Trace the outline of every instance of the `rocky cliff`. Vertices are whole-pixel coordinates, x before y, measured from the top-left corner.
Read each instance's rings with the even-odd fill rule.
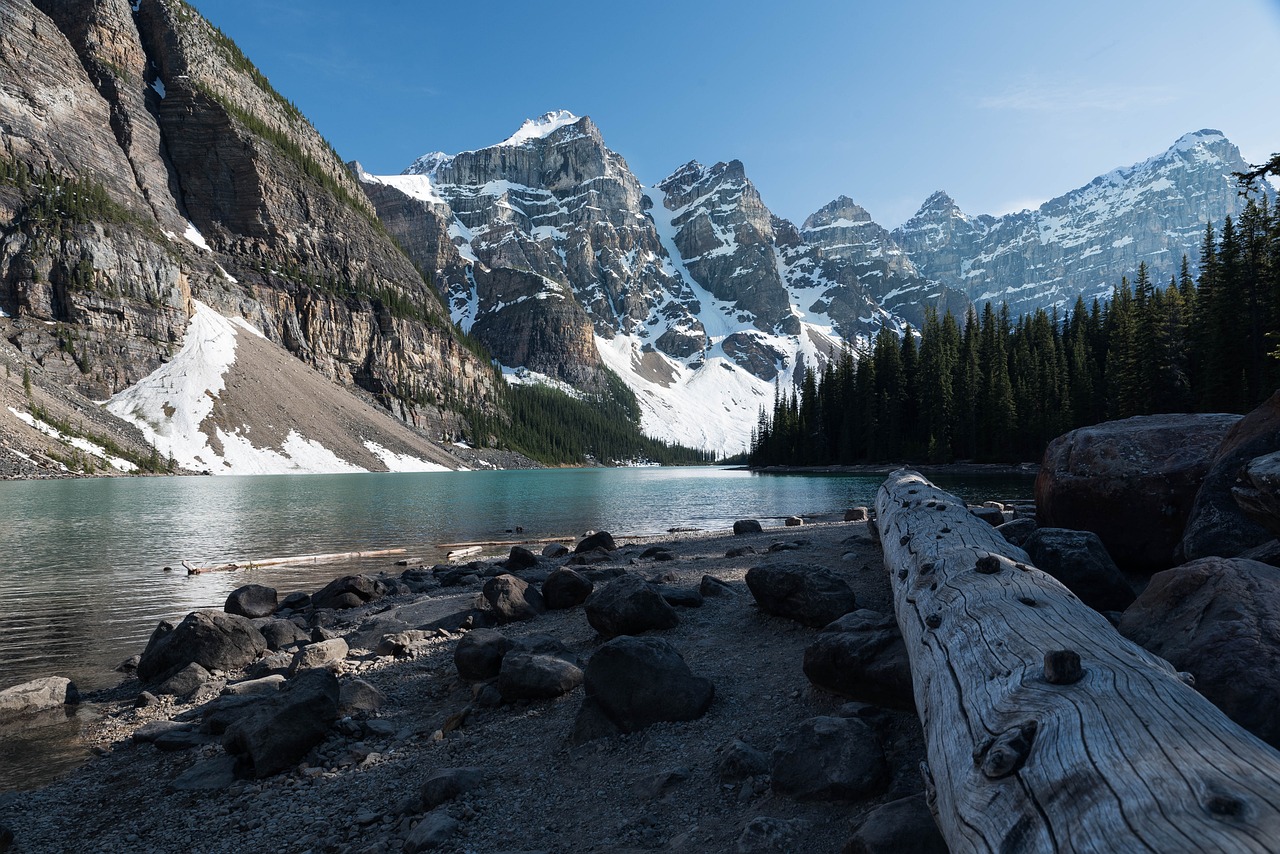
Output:
[[[266,337],[332,381],[369,396],[434,436],[460,431],[459,406],[492,406],[494,376],[487,363],[461,344],[437,295],[383,228],[357,182],[312,126],[219,31],[179,0],[40,0],[0,0],[0,105],[6,120],[0,139],[0,309],[5,337],[40,369],[36,376],[100,400],[122,391],[159,367],[179,349],[198,299],[227,317],[247,317]]]

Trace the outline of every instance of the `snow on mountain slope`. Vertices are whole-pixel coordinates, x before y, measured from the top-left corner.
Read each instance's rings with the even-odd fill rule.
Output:
[[[460,467],[448,455],[394,420],[357,399],[262,337],[261,333],[241,318],[228,319],[197,300],[181,348],[171,359],[141,381],[113,396],[106,404],[107,410],[138,427],[163,457],[172,457],[182,468],[219,474],[333,473],[377,470],[412,471],[441,471]]]

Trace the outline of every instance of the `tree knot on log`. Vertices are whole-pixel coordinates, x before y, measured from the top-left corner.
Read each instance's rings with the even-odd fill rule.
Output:
[[[1032,720],[1011,728],[982,746],[975,753],[975,760],[979,763],[983,775],[990,779],[1000,779],[1015,773],[1023,767],[1029,755],[1038,726],[1037,722]]]
[[[1030,607],[1036,607],[1038,603],[1034,598],[1027,596],[1022,596],[1018,598],[1019,602]]]
[[[920,567],[920,572],[923,576],[934,572],[936,565],[933,561],[923,563]]]
[[[904,568],[898,570],[898,578],[901,580],[905,580],[908,576],[908,570]]]
[[[938,613],[932,613],[925,617],[925,625],[931,629],[937,629],[942,623],[942,618]]]
[[[1247,811],[1247,804],[1245,800],[1236,794],[1225,791],[1211,783],[1203,801],[1203,806],[1210,815],[1221,820],[1242,819]]]
[[[1046,653],[1044,657],[1043,672],[1045,680],[1051,684],[1060,685],[1074,684],[1083,678],[1084,672],[1079,654],[1072,650],[1055,650]]]
[[[998,557],[994,555],[989,554],[977,560],[975,568],[978,573],[985,574],[995,574],[1001,571],[1001,565]]]
[[[904,534],[899,539],[899,543],[901,546],[905,546],[909,543],[911,538],[910,535]]]

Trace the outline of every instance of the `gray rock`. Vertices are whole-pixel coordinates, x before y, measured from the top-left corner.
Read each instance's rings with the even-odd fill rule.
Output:
[[[1031,518],[1021,517],[998,525],[997,529],[1006,540],[1014,546],[1023,547],[1027,539],[1034,533],[1038,526],[1035,520]]]
[[[1204,558],[1154,575],[1140,597],[1125,612],[1118,627],[1122,634],[1195,677],[1195,688],[1236,722],[1275,747],[1280,747],[1280,718],[1274,711],[1280,704],[1280,569],[1245,559]]]
[[[363,679],[352,679],[341,683],[339,698],[339,713],[345,715],[353,715],[366,714],[377,711],[385,701],[385,695],[375,686]]]
[[[753,546],[741,546],[728,549],[725,554],[725,558],[737,558],[758,553]]]
[[[508,568],[512,570],[517,570],[524,569],[536,566],[538,562],[538,558],[532,551],[525,547],[517,545],[511,547],[507,563]]]
[[[765,753],[739,739],[735,739],[723,748],[721,757],[717,765],[718,780],[723,783],[737,783],[769,772],[769,758]]]
[[[366,575],[351,575],[335,579],[311,597],[311,607],[318,609],[349,609],[380,598],[385,594],[386,587],[377,580]]]
[[[247,696],[259,694],[268,694],[278,692],[285,683],[285,677],[280,674],[272,674],[264,677],[242,681],[226,685],[222,690],[223,695],[234,696]]]
[[[883,804],[870,812],[844,847],[842,854],[947,854],[949,849],[935,822],[924,795],[920,793]]]
[[[337,717],[340,691],[337,678],[323,667],[303,671],[291,679],[279,693],[258,700],[248,712],[227,729],[223,738],[224,749],[236,759],[236,772],[239,776],[262,778],[281,772],[295,765],[316,745],[323,741]]]
[[[192,724],[166,719],[161,719],[149,722],[134,730],[131,736],[131,740],[137,743],[152,743],[161,736],[167,733],[177,731],[188,731],[192,729]]]
[[[405,839],[403,850],[407,854],[419,854],[419,852],[434,850],[446,844],[457,833],[460,823],[443,810],[433,810],[427,814],[414,826]]]
[[[292,592],[285,597],[279,604],[278,611],[297,611],[310,607],[311,603],[311,597],[309,593],[303,592]]]
[[[428,811],[456,798],[463,793],[476,789],[484,783],[484,771],[478,767],[455,767],[440,769],[432,773],[423,784],[420,792],[422,809]]]
[[[757,603],[765,612],[797,621],[805,625],[823,627],[856,608],[857,602],[853,591],[845,581],[823,567],[793,564],[762,565],[751,569],[746,574],[746,583]]]
[[[497,622],[504,623],[533,619],[545,611],[546,607],[541,594],[538,589],[514,575],[502,574],[489,579],[483,587],[483,594],[490,607]]]
[[[583,672],[576,665],[553,655],[516,651],[511,651],[504,656],[499,673],[497,687],[505,701],[551,699],[567,694],[583,682]]]
[[[784,523],[786,527],[796,527],[803,526],[804,523],[802,518],[797,516],[789,516],[785,518]]]
[[[584,675],[585,697],[571,736],[572,743],[580,743],[615,732],[634,732],[660,721],[685,721],[700,718],[709,707],[714,695],[714,687],[709,680],[693,675],[675,647],[663,639],[651,637],[619,637],[601,646],[589,661]]]
[[[908,654],[896,621],[892,616],[864,609],[849,613],[829,625],[804,652],[803,672],[815,686],[857,701],[906,710],[914,709],[913,685]]]
[[[771,767],[773,791],[803,800],[852,800],[873,795],[883,790],[888,782],[888,768],[883,750],[874,731],[861,720],[844,717],[815,717],[804,721],[786,735],[773,752]]]
[[[705,597],[733,597],[738,595],[738,591],[729,583],[710,575],[703,575],[698,588],[699,592]]]
[[[994,527],[998,527],[1005,522],[1004,515],[1000,509],[984,506],[969,507],[971,514]]]
[[[553,610],[567,609],[582,604],[590,595],[594,588],[594,583],[577,571],[567,567],[562,567],[551,572],[542,586],[542,594],[546,607]]]
[[[745,519],[736,521],[733,523],[733,533],[736,535],[744,535],[762,533],[763,529],[760,523],[757,520]]]
[[[611,533],[604,531],[600,531],[589,535],[576,544],[574,551],[575,555],[588,552],[598,549],[603,549],[606,551],[613,551],[618,548]]]
[[[294,653],[285,651],[269,653],[251,665],[246,670],[246,675],[251,678],[261,678],[273,675],[288,676],[293,662]]]
[[[496,678],[500,672],[502,660],[512,647],[514,643],[499,632],[487,629],[477,629],[467,633],[458,643],[454,652],[454,663],[460,677],[468,681],[481,681]]]
[[[420,630],[408,630],[404,631],[389,633],[380,638],[373,651],[380,656],[413,657],[414,652],[439,636],[435,630],[428,631]]]
[[[199,760],[180,775],[170,784],[174,790],[192,792],[206,792],[226,790],[236,782],[235,770],[236,760],[230,756],[218,756]]]
[[[343,638],[333,638],[306,645],[294,653],[289,672],[291,677],[301,671],[314,668],[331,668],[345,660],[349,652],[349,646]]]
[[[278,619],[270,619],[262,622],[258,627],[270,651],[277,651],[295,648],[299,645],[310,642],[310,633],[290,620]]]
[[[1099,611],[1122,611],[1132,603],[1135,597],[1132,589],[1112,560],[1099,537],[1088,531],[1075,531],[1057,528],[1039,528],[1025,541],[1024,548],[1036,566],[1061,582],[1087,605]]]
[[[790,854],[797,851],[797,845],[800,835],[808,828],[808,823],[801,819],[788,819],[761,816],[751,819],[736,841],[735,850],[736,854]]]
[[[570,553],[570,550],[564,545],[560,543],[548,543],[542,550],[542,556],[553,559],[561,557]]]
[[[152,692],[158,695],[165,695],[186,696],[191,694],[214,677],[203,667],[197,663],[193,662],[153,687]]]
[[[255,618],[266,617],[274,613],[278,606],[277,591],[273,588],[256,584],[249,584],[232,591],[228,596],[224,605],[224,611],[249,618]]]
[[[704,604],[704,597],[699,588],[678,586],[669,584],[656,584],[655,588],[665,601],[674,607],[698,608]]]
[[[638,634],[648,631],[669,629],[679,624],[679,619],[674,610],[653,587],[637,576],[625,575],[595,590],[584,603],[584,610],[589,624],[605,638]]]
[[[138,663],[138,677],[145,682],[153,682],[164,678],[194,662],[208,670],[234,671],[249,665],[267,650],[265,639],[247,618],[218,611],[204,610],[190,613],[175,628],[162,621],[151,637]]]
[[[198,731],[192,725],[180,728],[175,728],[162,733],[155,737],[152,742],[157,749],[163,752],[178,752],[204,746],[209,743],[211,737]]]
[[[866,522],[870,517],[869,512],[869,508],[865,506],[858,506],[845,511],[843,521],[848,522]]]
[[[58,708],[62,706],[79,703],[79,693],[73,682],[67,678],[53,676],[29,681],[0,691],[0,716],[20,715]]]
[[[1280,534],[1280,450],[1253,459],[1242,470],[1239,483],[1232,489],[1233,498],[1247,516],[1265,528],[1273,535]]]

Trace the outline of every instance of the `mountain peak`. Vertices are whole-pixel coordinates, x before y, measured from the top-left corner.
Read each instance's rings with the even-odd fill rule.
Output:
[[[532,141],[545,138],[561,128],[581,122],[582,118],[567,110],[560,109],[548,112],[535,119],[526,119],[514,134],[498,144],[498,147],[520,146]]]
[[[923,217],[933,214],[940,214],[950,216],[956,215],[963,216],[957,204],[949,194],[942,190],[937,190],[927,198],[916,213],[915,217]]]
[[[401,174],[408,175],[431,175],[441,167],[453,161],[454,157],[443,152],[438,151],[425,154],[414,160]]]
[[[804,221],[803,227],[806,231],[838,224],[858,225],[871,222],[872,218],[867,210],[859,205],[847,196],[841,195],[827,204],[811,215]]]
[[[1226,137],[1221,131],[1214,129],[1203,129],[1187,133],[1182,136],[1170,147],[1174,150],[1187,150],[1201,144],[1214,144],[1227,141]]]

